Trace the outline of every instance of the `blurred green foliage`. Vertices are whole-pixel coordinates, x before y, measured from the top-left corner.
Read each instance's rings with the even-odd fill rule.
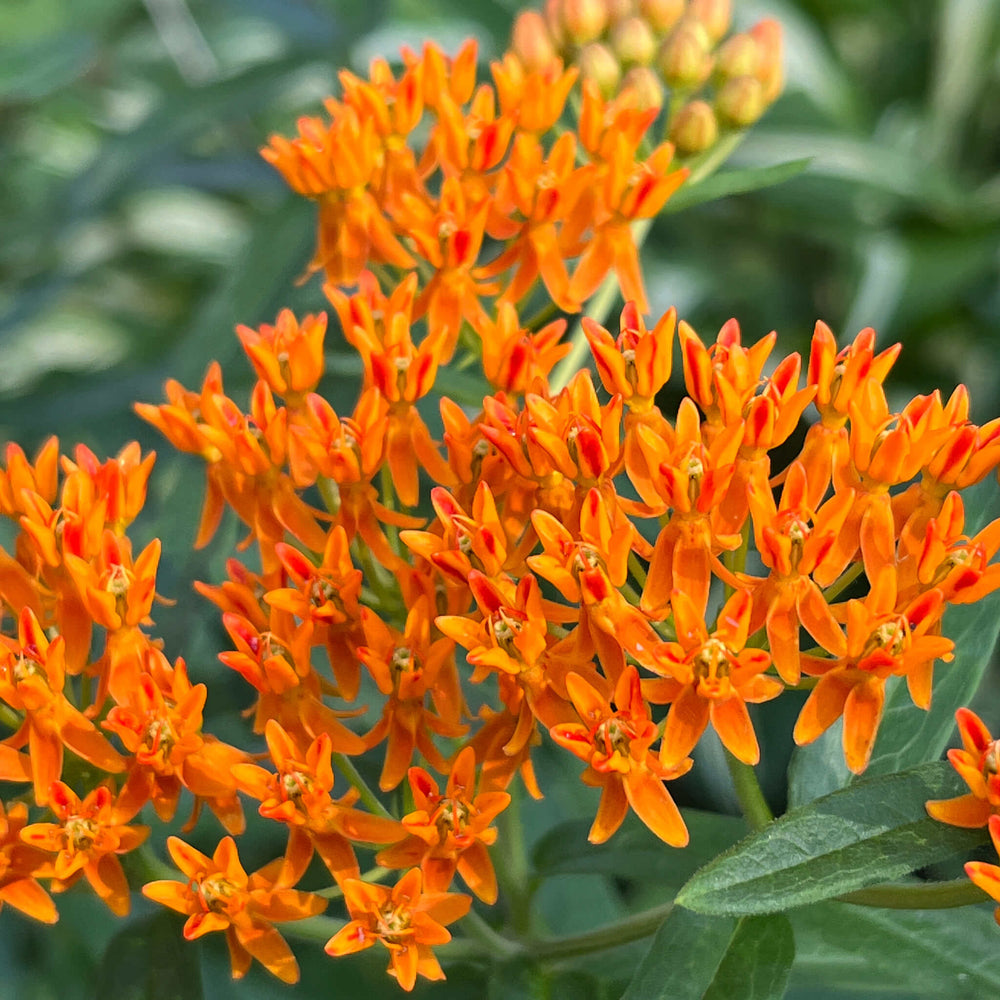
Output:
[[[0,0],[0,434],[32,450],[52,432],[110,455],[133,437],[162,453],[139,543],[156,533],[165,539],[160,589],[180,602],[156,613],[169,655],[186,654],[196,679],[214,678],[207,729],[236,740],[249,694],[243,682],[214,665],[218,626],[188,594],[190,579],[219,579],[237,535],[231,523],[207,552],[191,553],[202,488],[199,464],[172,455],[130,411],[133,399],[159,401],[167,376],[194,385],[212,358],[222,361],[228,392],[241,400],[251,384],[249,367],[239,361],[233,325],[270,322],[283,305],[305,312],[325,307],[317,281],[296,286],[312,251],[312,208],[293,196],[256,152],[272,131],[289,132],[297,115],[317,112],[341,65],[362,71],[369,59],[433,37],[449,48],[474,33],[486,58],[503,51],[516,0],[36,0]],[[644,252],[654,313],[675,304],[707,340],[733,314],[749,341],[777,328],[785,350],[804,349],[817,317],[845,337],[873,324],[883,345],[902,339],[906,346],[891,383],[903,394],[968,383],[979,420],[1000,412],[996,357],[1000,341],[1000,2],[996,0],[736,0],[739,21],[775,15],[786,28],[788,92],[749,136],[732,163],[754,167],[811,157],[810,170],[779,187],[721,200],[658,220]],[[91,1000],[98,996],[103,948],[122,927],[85,894],[69,893],[56,934],[4,911],[0,950],[5,994],[25,1000]],[[554,915],[572,913],[592,924],[643,895],[637,883],[596,872],[550,879],[538,905]],[[381,955],[332,966],[317,948],[303,949],[303,996],[392,995]],[[571,970],[539,987],[530,968],[518,970],[489,996],[617,996],[638,959],[628,948],[605,957],[605,985]],[[272,982],[256,965],[244,983],[232,985],[221,940],[204,945],[205,996],[254,1000],[273,994]],[[593,809],[584,789],[558,786],[528,820],[539,833]],[[335,406],[352,403],[359,366],[333,336],[327,389]],[[447,997],[483,997],[482,969],[450,967]],[[722,778],[701,803],[717,809],[727,804]],[[267,861],[268,844],[249,841],[250,865]],[[922,992],[918,968],[900,996],[941,995]],[[210,828],[202,846],[213,846],[219,830]],[[135,922],[152,911],[138,900]]]

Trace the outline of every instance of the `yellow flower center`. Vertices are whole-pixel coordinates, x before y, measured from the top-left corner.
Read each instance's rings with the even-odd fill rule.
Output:
[[[93,846],[99,833],[100,826],[91,819],[79,816],[70,816],[63,825],[68,849],[77,852],[85,852]]]

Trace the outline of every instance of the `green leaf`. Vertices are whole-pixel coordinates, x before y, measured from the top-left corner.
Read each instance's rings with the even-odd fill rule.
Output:
[[[97,47],[93,38],[79,32],[68,31],[17,45],[0,47],[0,99],[7,101],[36,101],[76,80],[96,58]]]
[[[791,916],[796,942],[796,961],[791,984],[811,988],[817,983],[834,983],[847,994],[867,998],[887,992],[911,1000],[919,997],[969,999],[1000,995],[1000,963],[997,959],[997,929],[988,906],[968,907],[955,910],[908,911],[877,909],[830,902],[795,911]]]
[[[788,805],[790,810],[845,787],[854,777],[846,765],[842,743],[843,719],[839,720],[811,744],[794,748],[788,771]]]
[[[653,883],[668,889],[678,890],[697,869],[745,836],[748,826],[741,818],[685,808],[682,813],[691,835],[691,845],[683,851],[672,850],[630,814],[622,828],[611,841],[597,846],[586,841],[592,819],[571,820],[552,827],[537,841],[532,854],[533,869],[541,878],[548,878],[559,875],[597,874],[640,881],[645,884]]]
[[[117,1000],[202,1000],[203,995],[198,950],[184,941],[179,920],[170,913],[161,912],[131,924],[110,942],[98,974],[96,996],[100,998],[113,997]]]
[[[677,906],[660,927],[646,956],[637,970],[621,1000],[778,1000],[783,994],[795,951],[792,929],[786,917],[778,915],[752,917],[741,920],[733,931],[733,920],[721,917],[708,917]]]
[[[927,816],[923,805],[927,800],[952,796],[962,791],[964,786],[946,762],[933,762],[902,773],[863,780],[788,813],[701,869],[678,894],[677,902],[701,913],[738,915],[777,912],[898,878],[923,866],[969,850],[986,840],[983,830],[964,830],[938,823]]]
[[[955,728],[954,711],[972,700],[991,662],[1000,631],[1000,590],[973,604],[949,606],[944,616],[943,634],[955,641],[954,661],[936,664],[932,702],[930,710],[924,713],[912,704],[905,683],[899,682],[888,692],[884,714],[867,773],[873,775],[888,774],[942,755]],[[1000,490],[995,476],[989,474],[983,482],[963,493],[967,519],[966,533],[972,535],[1000,513]]]
[[[698,183],[689,186],[684,185],[667,202],[663,213],[680,211],[702,203],[737,194],[741,194],[773,186],[784,182],[802,173],[812,162],[810,156],[771,166],[748,168],[715,173]]]
[[[787,918],[781,915],[745,917],[739,923],[727,950],[709,988],[704,995],[704,1000],[779,1000],[783,995],[795,955],[795,943],[792,927]]]

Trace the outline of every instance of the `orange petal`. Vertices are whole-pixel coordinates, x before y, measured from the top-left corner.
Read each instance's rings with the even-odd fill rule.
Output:
[[[662,781],[652,773],[643,769],[633,769],[624,779],[625,789],[630,805],[641,821],[664,842],[675,847],[685,847],[689,841],[689,835],[681,814]]]
[[[742,698],[735,696],[723,701],[713,702],[711,706],[711,720],[714,728],[724,746],[743,763],[756,766],[760,758],[759,745],[745,704]]]
[[[986,825],[991,815],[990,803],[971,794],[967,794],[946,800],[931,800],[926,803],[926,810],[931,817],[941,822],[965,828],[979,828]]]
[[[855,686],[846,699],[844,710],[844,725],[843,742],[846,762],[853,773],[860,774],[867,766],[874,743],[884,704],[884,682],[875,677]]]

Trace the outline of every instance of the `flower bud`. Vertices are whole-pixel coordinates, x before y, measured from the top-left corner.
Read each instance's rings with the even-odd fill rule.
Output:
[[[657,42],[652,30],[646,22],[640,18],[633,16],[619,22],[612,31],[610,41],[615,54],[624,65],[647,66],[654,60],[657,50]]]
[[[639,108],[643,110],[654,108],[658,110],[664,105],[664,93],[662,84],[658,75],[648,66],[635,66],[626,73],[622,84],[635,92]]]
[[[608,12],[604,0],[562,0],[561,6],[562,22],[568,41],[578,46],[599,38],[605,30],[608,20]]]
[[[780,95],[783,84],[782,45],[782,31],[780,23],[771,18],[758,23],[750,30],[750,34],[756,42],[760,56],[759,66],[754,75],[762,82],[766,102],[770,104]]]
[[[609,48],[601,43],[593,42],[583,47],[576,60],[582,79],[593,81],[604,98],[610,98],[617,92],[621,79],[621,66]]]
[[[657,65],[667,85],[680,90],[692,89],[702,84],[711,72],[713,60],[710,51],[710,39],[702,25],[697,22],[683,21],[665,41],[660,50],[657,60]]]
[[[700,22],[708,33],[712,41],[717,43],[727,32],[731,23],[732,9],[732,0],[689,0],[688,11],[688,16]]]
[[[750,34],[737,34],[726,40],[719,49],[716,55],[716,72],[724,79],[742,76],[756,76],[761,62],[761,51],[756,41]]]
[[[686,156],[696,155],[705,151],[714,145],[718,137],[718,125],[715,113],[710,105],[701,99],[687,103],[677,112],[671,124],[669,137],[679,155]]]
[[[562,50],[567,44],[562,18],[562,0],[545,0],[543,15],[549,34],[557,50]]]
[[[665,34],[673,28],[681,18],[685,9],[685,0],[639,0],[639,13],[647,22],[654,31],[660,34]]]
[[[512,30],[511,49],[518,58],[526,71],[530,72],[543,70],[558,58],[554,45],[542,15],[537,11],[528,9],[521,12],[516,19]]]
[[[626,19],[636,14],[636,6],[633,0],[604,0],[608,14],[608,24],[613,26]]]
[[[727,80],[719,90],[716,96],[716,110],[723,123],[736,128],[744,128],[754,123],[760,118],[767,106],[763,86],[759,80],[750,76],[743,76]]]

